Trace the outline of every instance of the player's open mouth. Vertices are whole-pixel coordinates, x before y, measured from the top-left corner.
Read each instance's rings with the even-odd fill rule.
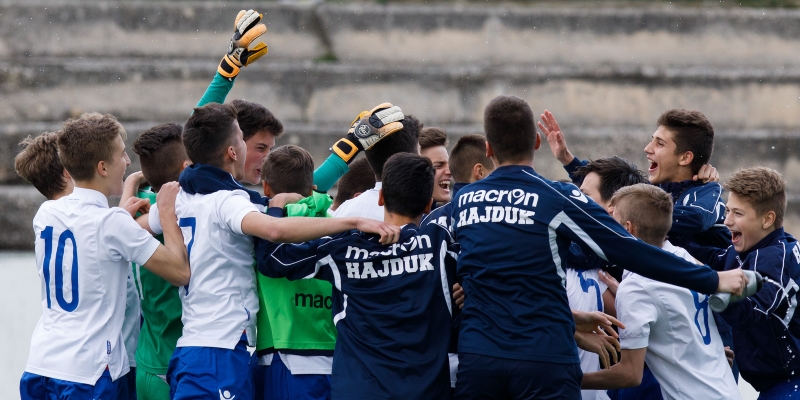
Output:
[[[649,168],[649,172],[653,172],[654,171],[658,168],[658,163],[654,162],[656,161],[650,160],[648,158],[648,160],[650,164]]]
[[[449,192],[449,180],[443,180],[438,183],[438,186],[446,192]]]
[[[742,233],[740,232],[731,230],[731,239],[732,243],[736,243],[741,239],[742,235]]]

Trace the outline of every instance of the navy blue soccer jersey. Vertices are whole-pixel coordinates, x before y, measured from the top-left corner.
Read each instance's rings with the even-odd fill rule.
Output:
[[[293,279],[315,278],[330,281],[334,285],[332,313],[338,333],[333,364],[331,391],[333,399],[440,399],[449,397],[450,385],[447,349],[450,338],[451,312],[451,285],[446,276],[446,263],[455,263],[456,248],[447,229],[432,223],[419,229],[412,225],[403,226],[399,242],[392,245],[380,245],[379,236],[353,231],[301,244],[276,244],[257,240],[256,251],[259,271],[268,276]]]
[[[453,236],[460,246],[457,271],[466,294],[458,346],[459,353],[470,353],[503,358],[561,363],[579,363],[577,349],[573,338],[574,326],[564,286],[564,269],[571,242],[578,243],[586,253],[593,252],[604,260],[653,279],[682,286],[703,293],[714,293],[718,284],[718,275],[708,267],[695,265],[640,241],[629,234],[600,207],[571,184],[550,181],[537,174],[530,166],[504,166],[497,169],[486,178],[461,189],[453,203]]]

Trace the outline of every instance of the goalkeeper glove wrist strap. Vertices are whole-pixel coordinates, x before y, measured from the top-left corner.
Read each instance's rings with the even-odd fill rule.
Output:
[[[232,60],[227,53],[222,59],[218,67],[218,73],[229,80],[233,80],[237,76],[240,71],[240,67]]]
[[[349,164],[361,150],[357,145],[347,138],[342,138],[335,143],[331,148],[330,151],[334,153],[340,157],[344,161]]]

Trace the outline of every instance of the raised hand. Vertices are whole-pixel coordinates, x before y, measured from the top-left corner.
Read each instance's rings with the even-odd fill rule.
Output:
[[[384,138],[404,128],[401,121],[404,119],[404,114],[400,108],[389,103],[383,103],[368,111],[362,111],[352,122],[345,138],[341,139],[329,149],[349,164],[360,151],[364,151],[369,149]]]
[[[575,158],[568,149],[564,136],[558,123],[552,113],[546,110],[541,115],[541,122],[537,123],[538,127],[545,135],[551,150],[556,159],[564,165],[568,165]]]
[[[218,71],[222,76],[231,80],[237,76],[241,68],[247,66],[268,53],[268,48],[265,43],[261,42],[257,43],[252,49],[248,46],[266,32],[267,28],[263,23],[259,23],[263,16],[254,10],[241,10],[237,16],[234,26],[235,28],[234,33],[230,41],[227,53],[223,58],[219,64]]]
[[[700,181],[704,183],[713,182],[719,182],[719,174],[716,168],[709,164],[703,164],[697,174],[693,176],[693,181]]]

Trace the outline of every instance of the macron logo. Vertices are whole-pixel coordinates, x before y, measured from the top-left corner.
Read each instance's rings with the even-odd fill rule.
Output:
[[[229,391],[225,390],[224,392],[221,390],[219,390],[220,400],[233,400],[236,396],[231,394]]]
[[[577,190],[573,190],[570,196],[570,197],[580,201],[584,203],[588,203],[588,200],[586,196],[581,192]]]

